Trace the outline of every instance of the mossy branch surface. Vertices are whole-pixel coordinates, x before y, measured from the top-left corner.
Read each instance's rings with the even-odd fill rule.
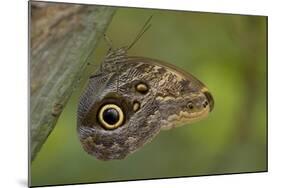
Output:
[[[90,55],[105,31],[115,12],[115,8],[100,6],[52,3],[32,2],[30,5],[30,44],[30,61],[29,65],[30,71],[30,123],[30,147],[29,149],[31,162],[34,159],[49,135],[52,132],[61,113],[72,93],[79,83],[81,77],[85,71],[87,66],[87,60]]]

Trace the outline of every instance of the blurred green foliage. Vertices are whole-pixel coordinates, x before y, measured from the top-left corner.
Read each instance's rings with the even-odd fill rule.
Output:
[[[31,167],[32,185],[67,184],[75,183],[157,178],[246,172],[267,171],[267,165],[267,53],[267,18],[262,16],[252,16],[175,11],[126,8],[119,8],[114,17],[106,33],[112,39],[114,47],[119,47],[127,45],[132,41],[148,17],[153,14],[152,26],[131,50],[128,54],[154,58],[171,63],[191,73],[208,86],[215,99],[215,107],[208,118],[196,123],[167,131],[163,131],[151,142],[138,151],[123,160],[109,161],[100,161],[84,152],[79,142],[76,130],[76,113],[79,96],[85,86],[88,77],[97,67],[102,60],[108,48],[107,44],[102,40],[90,60],[91,64],[87,73],[81,81],[81,87],[77,88],[63,112],[54,130],[41,150]]]

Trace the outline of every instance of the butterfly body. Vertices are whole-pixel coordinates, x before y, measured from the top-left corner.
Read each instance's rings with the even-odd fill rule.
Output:
[[[110,50],[98,71],[90,77],[88,85],[80,100],[78,110],[78,132],[79,138],[85,151],[101,160],[122,159],[131,153],[139,149],[145,144],[151,141],[161,130],[168,129],[184,124],[190,123],[201,119],[207,116],[212,109],[214,104],[212,96],[206,87],[192,75],[177,68],[171,65],[158,60],[142,57],[137,57],[127,56],[127,52],[126,48],[121,48],[116,50]]]

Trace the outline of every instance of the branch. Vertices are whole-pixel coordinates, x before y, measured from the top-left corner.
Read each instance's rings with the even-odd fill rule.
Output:
[[[30,45],[30,114],[30,143],[31,161],[33,160],[52,131],[60,114],[78,83],[86,68],[88,56],[89,57],[113,16],[115,9],[110,7],[81,5],[52,3],[32,2],[30,5],[30,18],[31,20],[30,35],[31,40]]]

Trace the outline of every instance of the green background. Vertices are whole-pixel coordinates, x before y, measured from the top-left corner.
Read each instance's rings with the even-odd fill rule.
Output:
[[[262,16],[249,16],[222,14],[128,8],[118,8],[105,34],[112,39],[114,47],[119,47],[127,45],[133,40],[148,17],[153,14],[152,26],[129,52],[128,54],[153,58],[165,61],[175,65],[193,74],[209,88],[215,100],[215,108],[206,119],[196,123],[167,131],[162,131],[153,141],[123,160],[109,161],[100,161],[84,152],[79,142],[76,130],[76,113],[79,96],[85,86],[88,77],[96,68],[103,58],[108,48],[104,40],[101,40],[91,59],[91,65],[81,82],[81,86],[73,94],[62,114],[54,130],[33,162],[31,167],[32,185],[69,184],[74,183],[97,182],[140,179],[232,173],[266,171],[267,167],[267,85],[267,32],[267,18]]]

